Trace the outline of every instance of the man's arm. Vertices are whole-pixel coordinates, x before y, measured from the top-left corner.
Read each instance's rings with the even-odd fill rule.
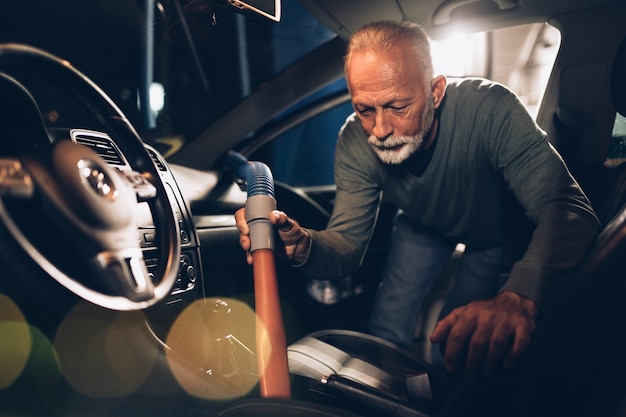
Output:
[[[380,188],[371,177],[372,166],[376,158],[370,150],[359,122],[354,117],[350,117],[341,130],[335,154],[335,176],[337,187],[333,212],[326,230],[319,231],[300,227],[297,221],[289,217],[281,211],[275,211],[270,214],[269,221],[276,226],[281,242],[277,243],[275,250],[307,276],[318,279],[339,279],[351,274],[359,267],[374,229],[381,197]],[[235,214],[236,223],[240,233],[240,245],[246,252],[250,249],[249,231],[245,218],[245,209],[240,209]],[[248,263],[252,262],[251,254],[247,254]]]
[[[599,223],[588,200],[557,153],[518,99],[504,88],[491,88],[489,95],[480,105],[477,118],[484,127],[481,131],[494,169],[501,173],[507,185],[536,226],[530,243],[522,258],[515,264],[507,281],[496,297],[490,300],[474,302],[455,310],[439,322],[431,336],[432,342],[445,343],[445,366],[450,371],[466,370],[492,377],[500,365],[506,370],[519,361],[529,347],[539,316],[549,305],[550,298],[556,294],[583,259],[589,246],[599,231]]]
[[[353,273],[360,266],[374,230],[382,197],[381,188],[376,177],[379,161],[368,144],[360,122],[353,116],[349,117],[340,132],[335,153],[335,173],[336,191],[333,211],[326,229],[321,231],[307,230],[311,237],[311,248],[308,260],[297,268],[307,276],[318,279],[340,279]]]

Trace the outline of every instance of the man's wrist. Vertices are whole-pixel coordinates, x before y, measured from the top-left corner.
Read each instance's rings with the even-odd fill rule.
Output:
[[[305,235],[306,235],[298,244],[293,256],[290,260],[291,264],[296,267],[304,265],[308,259],[311,251],[312,243],[311,237],[309,233],[304,229],[302,229]]]
[[[498,297],[510,303],[516,304],[520,310],[526,313],[530,317],[536,320],[539,315],[539,310],[536,303],[530,298],[517,292],[510,290],[506,290],[499,293]]]

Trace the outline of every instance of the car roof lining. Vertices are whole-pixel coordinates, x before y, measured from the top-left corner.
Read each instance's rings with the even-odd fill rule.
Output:
[[[556,15],[582,9],[584,3],[577,0],[461,0],[395,0],[395,7],[390,7],[389,1],[381,2],[377,0],[300,0],[301,4],[331,29],[346,39],[358,28],[367,22],[379,20],[407,20],[422,24],[432,39],[439,39],[456,32],[461,28],[467,31],[483,31],[535,22],[546,22]],[[617,4],[615,0],[596,0],[596,7]],[[357,8],[360,13],[353,13]]]

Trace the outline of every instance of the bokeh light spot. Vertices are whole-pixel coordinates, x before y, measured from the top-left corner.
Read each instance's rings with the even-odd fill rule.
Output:
[[[25,367],[31,352],[32,340],[30,329],[22,313],[12,300],[4,294],[0,294],[0,388],[5,388],[11,385],[21,374]]]
[[[85,395],[100,398],[112,398],[136,392],[146,379],[155,362],[159,348],[159,344],[147,327],[145,316],[140,312],[118,312],[104,309],[88,303],[79,303],[70,311],[61,324],[55,336],[54,345],[56,349],[64,376],[75,390]]]
[[[258,382],[255,337],[255,313],[246,303],[237,300],[215,298],[199,300],[189,305],[180,315],[170,329],[166,342],[168,348],[166,352],[170,368],[178,382],[189,394],[199,398],[220,400],[235,398],[247,394]]]

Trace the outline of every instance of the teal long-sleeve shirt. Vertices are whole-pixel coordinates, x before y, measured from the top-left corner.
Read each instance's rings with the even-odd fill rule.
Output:
[[[515,94],[501,85],[482,79],[461,79],[448,82],[444,101],[439,111],[439,131],[433,146],[400,165],[383,164],[371,148],[358,118],[353,113],[341,129],[335,155],[335,179],[337,186],[335,205],[327,229],[320,231],[309,230],[312,241],[309,257],[299,268],[306,274],[317,279],[332,279],[350,275],[360,266],[374,228],[383,192],[414,224],[431,229],[453,242],[480,249],[503,243],[507,234],[506,215],[503,204],[506,188],[511,191],[535,226],[529,246],[520,260],[516,262],[502,290],[512,290],[530,298],[539,304],[546,285],[563,279],[566,272],[578,265],[599,229],[599,223],[588,200],[556,152]],[[418,173],[414,166],[424,164]]]

